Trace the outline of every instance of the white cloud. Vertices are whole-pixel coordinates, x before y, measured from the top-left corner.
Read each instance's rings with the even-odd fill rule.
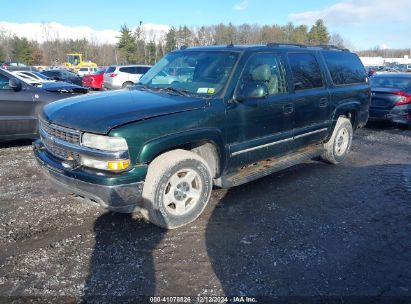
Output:
[[[394,1],[380,0],[345,0],[330,6],[324,7],[323,9],[290,14],[289,17],[297,23],[310,24],[314,23],[318,19],[323,19],[327,24],[332,26],[357,25],[362,24],[365,22],[382,22],[387,20],[392,20],[393,22],[404,21],[408,21],[409,17],[405,12],[411,12],[411,0],[398,0]]]
[[[244,10],[248,7],[249,3],[249,1],[248,0],[244,0],[238,3],[233,6],[233,10],[240,11]]]
[[[382,44],[378,46],[380,47],[378,48],[383,49],[390,49],[390,47],[386,44]]]
[[[6,34],[15,35],[21,38],[25,37],[30,40],[41,42],[46,40],[63,39],[85,39],[99,43],[108,43],[112,44],[117,43],[118,39],[116,38],[120,35],[119,31],[110,29],[102,30],[96,30],[87,26],[66,26],[56,22],[40,23],[18,23],[0,22],[0,33],[2,32]],[[147,23],[143,25],[145,39],[150,40],[160,41],[164,36],[170,27],[167,25]]]

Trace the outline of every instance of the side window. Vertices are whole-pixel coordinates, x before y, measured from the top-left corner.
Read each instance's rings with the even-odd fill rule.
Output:
[[[132,68],[130,67],[123,67],[118,70],[121,72],[128,73],[132,73]]]
[[[249,59],[244,69],[239,83],[238,94],[242,96],[247,96],[247,92],[252,88],[263,87],[267,89],[268,95],[274,95],[288,92],[287,87],[286,76],[284,66],[279,55],[271,53],[257,53]]]
[[[4,75],[0,74],[0,90],[6,90],[10,89],[9,84],[9,78]]]
[[[342,85],[351,84],[362,83],[366,82],[366,73],[364,68],[359,58],[355,54],[347,52],[325,51],[327,52],[323,52],[324,58],[330,72],[332,80],[335,85]]]
[[[295,90],[303,90],[323,87],[324,83],[322,78],[322,74],[318,63],[314,55],[310,53],[289,53],[288,56],[291,68],[294,84]]]

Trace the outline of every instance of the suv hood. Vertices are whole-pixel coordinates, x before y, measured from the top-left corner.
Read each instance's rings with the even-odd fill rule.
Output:
[[[44,106],[42,115],[46,120],[58,125],[89,132],[102,134],[106,134],[113,128],[117,126],[148,118],[170,114],[202,108],[206,106],[206,99],[178,96],[134,90],[121,90],[119,91],[82,95],[57,101]]]

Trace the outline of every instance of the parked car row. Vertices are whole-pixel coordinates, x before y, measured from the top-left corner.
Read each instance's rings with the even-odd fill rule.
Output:
[[[353,132],[371,119],[386,119],[398,123],[411,125],[411,74],[400,73],[378,74],[369,78],[358,56],[348,51],[334,47],[310,47],[271,44],[264,46],[226,46],[183,49],[169,53],[153,67],[142,65],[111,66],[104,70],[89,70],[92,74],[83,76],[64,70],[54,69],[41,72],[48,80],[34,74],[0,70],[0,107],[6,109],[0,115],[0,139],[41,136],[34,144],[35,155],[44,172],[64,191],[74,193],[84,201],[91,201],[114,211],[125,212],[140,210],[149,221],[164,228],[177,228],[196,219],[207,204],[213,185],[221,187],[233,187],[318,156],[328,162],[336,164],[344,160],[350,149]],[[65,97],[87,93],[89,89],[120,89],[134,87],[115,93],[81,96],[71,99]],[[84,87],[60,81],[76,81]]]
[[[381,66],[368,66],[367,69],[368,76],[371,76],[375,74],[390,73],[398,73],[402,72],[403,73],[407,73],[411,72],[411,64],[405,64],[392,63]]]

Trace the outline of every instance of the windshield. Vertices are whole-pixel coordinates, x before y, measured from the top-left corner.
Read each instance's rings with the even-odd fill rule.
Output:
[[[405,89],[411,87],[411,77],[388,77],[386,76],[382,77],[378,77],[374,76],[370,78],[371,86],[373,88],[386,88],[401,89]]]
[[[238,57],[238,53],[232,52],[200,51],[186,51],[180,52],[170,53],[164,57],[154,66],[140,79],[139,83],[150,89],[167,89],[169,92],[173,90],[195,95],[210,96],[220,94],[226,84],[236,62]]]
[[[80,60],[80,56],[78,55],[67,55],[67,62],[73,65],[75,65],[79,64]]]

